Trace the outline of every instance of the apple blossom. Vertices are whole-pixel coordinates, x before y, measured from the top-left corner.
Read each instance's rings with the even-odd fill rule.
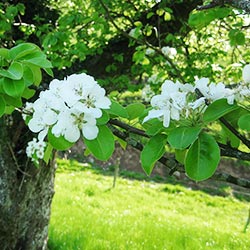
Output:
[[[43,141],[37,141],[36,137],[35,139],[34,137],[33,140],[29,142],[28,141],[28,145],[26,149],[26,153],[29,158],[32,158],[32,162],[33,161],[36,163],[38,163],[38,159],[43,159],[44,155],[45,147],[46,147],[46,143]]]
[[[242,77],[244,82],[249,84],[250,82],[250,64],[248,64],[244,66],[242,73]]]
[[[54,79],[50,84],[49,89],[41,92],[38,99],[32,104],[28,104],[26,108],[28,112],[32,112],[32,116],[28,123],[28,125],[31,131],[38,134],[39,141],[43,141],[47,135],[49,130],[51,129],[51,133],[56,137],[63,136],[68,142],[76,142],[82,134],[86,139],[91,140],[95,139],[98,135],[99,130],[96,124],[96,119],[102,117],[102,109],[109,109],[111,104],[109,98],[105,96],[105,90],[96,82],[94,78],[86,74],[82,73],[83,74],[74,74],[62,80]],[[32,143],[27,147],[29,148],[26,154],[32,155],[35,147]],[[41,156],[41,152],[37,153]]]

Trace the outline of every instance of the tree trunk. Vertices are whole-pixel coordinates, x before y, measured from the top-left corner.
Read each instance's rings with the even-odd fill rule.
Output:
[[[27,130],[24,134],[24,126],[21,125],[20,118],[18,124],[7,124],[6,117],[0,119],[0,250],[45,250],[47,247],[48,227],[50,216],[51,203],[54,192],[54,185],[55,165],[53,160],[49,165],[42,164],[37,169],[26,157],[25,150],[20,150],[18,146],[24,147],[24,136],[27,136]]]

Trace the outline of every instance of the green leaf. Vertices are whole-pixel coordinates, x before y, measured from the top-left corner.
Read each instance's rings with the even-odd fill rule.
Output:
[[[56,149],[57,150],[66,150],[70,148],[75,144],[68,141],[62,136],[57,137],[52,134],[51,130],[49,130],[48,133],[48,140],[52,147]]]
[[[22,96],[24,98],[28,100],[29,99],[33,96],[35,96],[33,95],[37,92],[36,91],[32,89],[26,88],[23,93]]]
[[[154,14],[154,12],[151,12],[147,13],[146,19],[147,18],[148,19],[152,17]]]
[[[244,107],[239,107],[239,108],[225,115],[223,118],[227,120],[227,122],[229,122],[233,127],[238,128],[238,121],[242,115],[243,116],[249,114],[249,111],[243,108]]]
[[[10,115],[15,109],[15,107],[11,106],[6,106],[5,109],[5,114]]]
[[[23,69],[22,64],[14,61],[7,70],[0,69],[0,74],[1,76],[9,78],[15,80],[20,80],[22,78],[23,74]]]
[[[48,75],[53,77],[54,75],[54,74],[51,68],[43,68],[44,70]]]
[[[231,29],[229,33],[230,44],[231,46],[244,45],[245,43],[245,37],[244,33],[240,30],[236,29]]]
[[[146,123],[149,124],[150,124],[148,128],[147,128],[145,132],[147,132],[145,133],[151,136],[153,136],[161,132],[163,128],[163,124],[162,121],[158,120],[160,119],[155,118],[155,119],[150,120]]]
[[[219,7],[217,8],[213,8],[206,10],[194,12],[190,14],[188,22],[188,23],[190,27],[200,29],[206,26],[214,20],[223,18],[227,16],[231,13],[231,9],[229,8],[225,8]]]
[[[5,48],[0,48],[0,57],[1,57],[7,60],[9,59],[9,50]]]
[[[21,97],[23,93],[25,88],[25,84],[23,79],[19,80],[12,80],[8,78],[4,78],[3,87],[4,90],[9,96],[14,97]]]
[[[168,140],[168,141],[171,146],[172,147],[176,149],[184,149],[191,145],[198,137],[199,133],[200,133],[201,129],[200,127],[179,127],[174,129],[169,133]]]
[[[164,17],[165,22],[166,21],[170,21],[171,19],[171,14],[167,12],[165,12]]]
[[[24,65],[23,79],[24,79],[25,84],[27,87],[32,85],[34,80],[33,73],[31,69],[26,65]]]
[[[1,96],[0,97],[0,117],[5,113],[5,109],[6,105],[4,98]]]
[[[45,150],[43,160],[44,160],[46,164],[48,164],[50,159],[51,159],[53,148],[53,146],[49,143],[47,143],[47,146]]]
[[[126,109],[123,106],[116,102],[112,100],[111,99],[111,104],[110,109],[107,110],[108,113],[116,116],[124,118],[128,118],[128,114]]]
[[[250,114],[246,114],[248,115],[241,116],[238,122],[239,127],[244,130],[249,131],[250,131]]]
[[[165,151],[165,143],[166,145],[167,136],[162,134],[158,134],[151,138],[150,139],[146,145],[144,147],[141,153],[140,158],[142,166],[147,175],[150,175],[153,169],[154,165],[163,155]]]
[[[145,109],[145,106],[143,104],[139,103],[133,103],[129,105],[126,108],[126,110],[128,114],[128,118],[129,120],[133,120],[133,119],[137,118],[142,115]]]
[[[115,136],[115,140],[118,142],[122,149],[126,150],[127,146],[127,142],[118,137]]]
[[[206,13],[202,11],[198,11],[200,12],[193,13],[189,16],[188,23],[190,27],[200,29],[204,27],[209,24],[212,20],[213,18],[210,17],[206,15]]]
[[[46,58],[42,56],[42,53],[41,56],[37,57],[33,57],[29,59],[25,59],[24,62],[37,66],[41,68],[52,68],[52,66],[51,62],[46,59]]]
[[[21,97],[12,97],[6,94],[5,96],[4,94],[4,99],[7,105],[17,107],[22,107],[22,101]]]
[[[223,124],[221,122],[221,128],[222,128],[220,133],[219,135],[221,136],[221,140],[219,141],[221,141],[225,144],[229,144],[229,142],[231,146],[235,148],[238,148],[240,144],[240,139],[233,133]]]
[[[236,105],[235,104],[231,105],[228,104],[226,99],[221,99],[217,100],[209,105],[204,114],[203,119],[206,122],[211,122],[216,120],[234,110],[238,109],[239,107]]]
[[[108,113],[106,111],[102,110],[102,116],[101,117],[97,119],[97,125],[104,125],[108,122],[110,118]]]
[[[111,156],[114,150],[115,145],[114,141],[114,137],[111,131],[104,125],[100,126],[99,127],[99,132],[97,138],[93,140],[88,140],[85,138],[84,137],[84,142],[85,144],[94,156],[98,159],[104,161],[108,160]]]
[[[31,69],[33,76],[33,84],[36,86],[38,86],[40,83],[42,79],[42,74],[41,69],[37,66],[31,65],[27,66]]]
[[[40,49],[34,44],[30,43],[22,43],[16,46],[11,49],[10,49],[9,53],[10,57],[12,60],[16,60],[21,58],[35,51]]]
[[[214,138],[210,135],[205,133],[201,133],[199,137],[192,145],[189,149],[186,156],[185,163],[185,169],[188,176],[192,179],[196,181],[201,181],[210,178],[214,173],[218,165],[220,158],[220,151],[219,147]]]
[[[165,13],[164,9],[157,9],[156,12],[157,15],[161,16]]]
[[[175,152],[175,159],[179,162],[184,165],[187,151],[187,149],[181,150],[176,149]]]

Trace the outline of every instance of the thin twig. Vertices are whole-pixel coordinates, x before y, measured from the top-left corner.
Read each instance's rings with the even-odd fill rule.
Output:
[[[127,124],[116,119],[110,119],[109,122],[110,124],[115,125],[126,130],[129,133],[137,134],[138,135],[149,138],[149,137],[145,132],[145,131],[134,127]]]
[[[103,2],[102,0],[99,0],[100,3],[106,12],[109,20],[119,32],[121,32],[122,35],[129,39],[131,39],[137,43],[143,45],[145,45],[149,48],[153,49],[155,52],[164,57],[175,71],[176,72],[176,76],[184,83],[185,83],[185,79],[184,78],[181,74],[181,72],[169,57],[162,52],[161,49],[154,46],[145,40],[142,40],[129,35],[128,33],[127,33],[118,26],[113,18],[110,14],[110,12],[108,8]]]
[[[214,173],[214,175],[210,178],[217,181],[221,181],[229,183],[246,188],[250,189],[250,180],[242,178],[239,178],[226,173]],[[184,173],[184,166],[175,159],[174,156],[170,156],[166,157],[167,156],[162,156],[158,161],[168,168],[170,170],[169,175],[171,175],[176,171],[178,171]],[[123,140],[127,142],[128,144],[129,145],[138,150],[141,151],[143,150],[143,144],[132,138],[130,138],[128,133],[125,133],[121,131],[112,125],[110,124],[109,126],[114,135]]]

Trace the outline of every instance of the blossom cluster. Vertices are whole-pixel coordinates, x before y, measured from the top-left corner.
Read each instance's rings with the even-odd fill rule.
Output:
[[[167,46],[165,46],[161,48],[162,53],[166,56],[171,57],[169,58],[174,58],[176,55],[177,54],[177,50],[174,48]]]
[[[161,93],[152,97],[151,102],[152,110],[149,111],[147,116],[144,118],[143,122],[146,122],[151,119],[157,118],[163,121],[163,127],[169,127],[171,119],[178,121],[182,118],[187,119],[189,115],[195,112],[201,113],[205,111],[207,107],[207,103],[210,103],[219,99],[227,99],[228,104],[232,105],[235,101],[240,102],[250,98],[250,65],[246,65],[243,69],[243,83],[238,84],[236,88],[232,89],[228,87],[223,83],[221,82],[217,84],[208,82],[210,80],[206,78],[202,78],[196,81],[194,85],[188,84],[183,84],[179,82],[175,83],[169,80],[165,81],[162,86]],[[197,100],[197,95],[196,93],[197,89],[200,94]]]
[[[94,140],[97,136],[99,131],[96,120],[102,116],[102,109],[109,109],[111,104],[109,98],[105,96],[105,90],[96,82],[94,78],[84,73],[80,74],[74,74],[62,80],[53,79],[50,84],[49,89],[41,92],[38,99],[32,104],[28,103],[26,112],[32,112],[32,118],[29,120],[28,125],[29,129],[33,132],[38,133],[38,139],[41,143],[45,138],[50,130],[55,137],[63,136],[69,142],[75,142],[80,138],[81,134],[88,140]]]
[[[39,141],[35,138],[33,138],[33,140],[29,142],[28,141],[28,145],[26,149],[26,153],[28,157],[32,159],[35,163],[38,163],[38,159],[43,159],[44,155],[45,147],[46,147],[46,143],[43,141]]]
[[[142,90],[141,96],[143,100],[146,100],[144,101],[149,102],[154,94],[155,94],[153,90],[151,88],[149,84],[146,84]]]

